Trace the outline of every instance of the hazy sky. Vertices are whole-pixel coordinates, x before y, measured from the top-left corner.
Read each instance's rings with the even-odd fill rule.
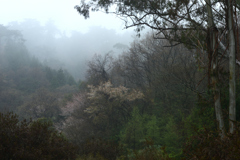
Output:
[[[81,0],[0,0],[0,24],[7,26],[9,22],[15,22],[13,21],[23,22],[27,19],[34,19],[40,22],[42,26],[45,26],[46,22],[53,21],[57,28],[69,35],[69,39],[59,39],[54,41],[44,40],[44,34],[41,38],[38,33],[34,34],[33,30],[25,30],[21,28],[21,30],[26,41],[25,44],[32,55],[36,56],[41,61],[49,61],[48,65],[53,64],[59,64],[52,60],[60,61],[61,67],[66,68],[77,79],[83,79],[86,68],[87,61],[95,54],[104,54],[114,49],[113,46],[117,43],[123,43],[127,46],[133,39],[132,35],[134,35],[133,29],[124,29],[124,22],[118,18],[116,16],[99,12],[94,12],[90,13],[90,19],[85,20],[83,16],[80,15],[74,7],[79,4]],[[117,53],[122,51],[119,50],[113,53]],[[125,33],[120,35],[115,33]],[[87,34],[81,34],[77,33],[80,32]],[[79,32],[75,32],[71,32],[74,30]],[[33,37],[37,35],[40,37]],[[72,37],[72,33],[75,35]]]
[[[108,29],[115,29],[119,33],[124,32],[123,27],[124,29],[124,23],[118,18],[113,15],[111,15],[99,12],[90,14],[90,19],[85,20],[84,17],[79,15],[74,6],[79,4],[81,0],[0,0],[0,13],[1,17],[0,20],[0,24],[6,25],[10,22],[15,21],[22,21],[25,19],[36,19],[43,24],[49,20],[53,20],[58,28],[62,30],[75,30],[80,31],[84,33],[88,31],[89,26],[100,26],[104,27]]]

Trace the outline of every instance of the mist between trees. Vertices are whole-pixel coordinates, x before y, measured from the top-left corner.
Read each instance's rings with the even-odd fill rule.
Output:
[[[121,53],[133,39],[132,37],[133,33],[127,32],[124,34],[117,34],[115,30],[110,30],[100,27],[92,26],[87,33],[82,33],[78,31],[68,31],[70,32],[61,31],[54,23],[54,21],[49,20],[43,25],[38,21],[34,19],[27,19],[21,22],[10,22],[7,27],[8,29],[12,30],[16,30],[20,31],[23,37],[24,43],[30,54],[34,56],[41,62],[45,65],[50,67],[54,69],[58,69],[62,68],[67,69],[76,80],[83,79],[85,78],[85,74],[87,61],[89,61],[94,54],[103,54],[109,52],[114,52],[116,55]],[[115,48],[114,45],[118,45]]]
[[[50,46],[68,45],[72,43],[85,44],[81,39],[88,35],[98,36],[98,30],[85,35],[75,32],[69,37],[57,31],[53,24],[49,22],[44,28],[35,21],[31,20],[21,23],[11,23],[12,28],[32,24],[33,31],[38,30],[42,31],[42,37],[34,41],[25,41],[26,34],[0,25],[0,112],[0,137],[4,143],[0,144],[0,155],[6,159],[33,159],[39,156],[43,159],[114,160],[128,159],[132,160],[209,159],[240,160],[240,142],[239,127],[240,113],[238,92],[240,88],[239,81],[239,62],[238,58],[239,46],[238,19],[239,1],[169,1],[94,1],[81,1],[80,5],[75,7],[80,14],[89,19],[89,9],[96,11],[102,10],[109,13],[112,5],[117,7],[114,14],[123,18],[126,23],[126,28],[136,26],[136,32],[140,34],[145,25],[153,30],[128,44],[111,39],[112,30],[108,34],[100,35],[102,44],[92,40],[92,46],[100,45],[103,49],[95,54],[91,54],[91,60],[85,62],[76,60],[82,68],[78,67],[80,75],[85,72],[85,76],[72,75],[71,69],[62,65],[56,61],[42,60],[45,58],[33,56],[42,53],[53,53],[59,49]],[[84,46],[83,50],[73,49],[74,55],[80,54],[88,51],[91,46]],[[109,52],[108,47],[114,47],[117,53]],[[39,138],[29,140],[25,137],[36,137],[39,130]],[[44,38],[48,39],[49,47],[45,46]],[[76,82],[75,77],[83,78]],[[50,147],[55,146],[52,150],[45,150]],[[70,51],[63,48],[62,52]]]

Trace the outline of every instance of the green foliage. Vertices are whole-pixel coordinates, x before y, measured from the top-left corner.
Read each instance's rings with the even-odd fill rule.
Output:
[[[11,42],[13,43],[7,43],[7,45],[5,47],[5,51],[7,54],[3,55],[6,57],[4,57],[8,64],[9,68],[12,68],[10,69],[14,70],[18,69],[24,66],[30,62],[30,57],[27,50],[23,44],[21,43],[15,42]]]
[[[79,90],[84,92],[85,91],[88,89],[87,84],[88,86],[88,82],[79,80],[78,85]]]
[[[45,69],[46,77],[50,83],[51,88],[55,89],[59,87],[63,86],[67,84],[71,86],[74,85],[76,85],[76,83],[73,77],[66,71],[62,69],[57,70],[57,71],[46,66]]]
[[[228,112],[229,98],[229,92],[228,87],[222,87],[221,90],[222,95],[220,96],[222,96],[221,99],[223,107],[223,110],[224,116],[227,116]],[[236,98],[236,119],[239,123],[240,119],[240,94],[237,93],[240,93],[240,81],[238,80],[236,84],[236,93],[237,91]],[[228,126],[228,121],[225,122],[226,126]]]
[[[227,134],[225,138],[222,140],[218,130],[216,130],[215,116],[214,109],[211,104],[213,103],[209,100],[210,95],[206,95],[205,97],[199,97],[198,106],[192,110],[191,114],[185,119],[185,133],[187,133],[188,137],[185,144],[184,149],[184,155],[185,159],[202,159],[206,160],[215,159],[239,159],[239,144],[240,140],[239,127],[234,134]],[[221,101],[224,106],[228,105],[228,92],[226,87],[222,87],[222,97]],[[222,107],[226,110],[228,107]],[[237,101],[239,99],[237,96]],[[237,109],[238,112],[238,106]],[[226,113],[223,114],[226,115]],[[227,125],[227,120],[226,123]]]
[[[142,149],[143,145],[142,147],[143,142],[145,142],[146,138],[150,138],[157,145],[166,146],[166,151],[169,155],[169,157],[173,157],[175,158],[179,157],[182,153],[182,151],[183,137],[179,135],[181,135],[182,131],[178,129],[177,125],[175,121],[172,116],[162,117],[161,120],[163,122],[160,122],[160,119],[153,115],[152,116],[145,114],[141,115],[137,107],[136,106],[133,110],[132,114],[132,118],[128,121],[120,135],[120,143],[124,145],[126,147],[130,149],[138,150]]]
[[[0,89],[0,111],[10,111],[17,110],[15,109],[23,103],[23,93],[18,90],[10,88],[11,87],[6,87],[8,88]]]
[[[62,103],[65,107],[66,106],[68,102],[72,102],[73,98],[73,94],[71,93],[69,94],[64,95],[64,97],[62,101]]]
[[[49,118],[55,121],[57,120],[60,113],[60,103],[54,93],[45,88],[42,88],[38,90],[33,94],[31,94],[27,102],[26,102],[22,105],[18,107],[18,112],[21,116],[26,117],[31,117],[35,119],[43,117]]]
[[[68,79],[66,80],[68,85],[73,86],[71,85],[76,85],[77,84],[74,78],[72,78],[74,77],[70,75],[66,78]]]
[[[51,98],[55,97],[54,104],[57,100],[59,101],[61,97],[64,93],[54,90],[67,84],[74,86],[76,83],[72,76],[66,71],[61,70],[57,71],[48,67],[44,67],[37,58],[31,57],[26,48],[24,42],[22,35],[19,31],[9,30],[5,26],[0,25],[0,40],[1,44],[0,49],[0,111],[12,111],[17,112],[17,108],[21,116],[35,117],[34,118],[41,116],[49,117],[57,119],[56,115],[60,112],[56,109],[60,106],[53,105],[46,97],[42,99],[45,107],[45,111],[49,113],[42,115],[33,115],[34,110],[27,110],[36,106],[33,101],[33,97],[36,98],[40,105],[39,99],[36,92],[39,92],[40,88],[48,88],[52,90],[51,94],[45,93]],[[63,89],[67,89],[67,87]],[[27,108],[27,104],[29,104]],[[24,109],[21,111],[19,110]]]
[[[122,154],[123,149],[114,142],[110,141],[107,141],[102,139],[96,138],[91,138],[93,139],[89,139],[84,145],[83,143],[83,148],[81,153],[85,155],[87,155],[88,158],[92,157],[102,159],[112,160],[116,160],[116,158]],[[88,160],[87,158],[86,160]]]
[[[105,135],[108,136],[112,137],[118,134],[119,134],[120,127],[126,122],[132,109],[131,104],[135,104],[134,103],[137,99],[141,99],[143,98],[143,94],[139,91],[135,90],[131,90],[125,87],[121,86],[117,87],[113,87],[111,83],[107,82],[95,87],[96,86],[89,85],[88,99],[90,103],[90,105],[84,110],[89,116],[95,124],[101,126],[103,132],[104,131],[105,131]]]
[[[182,132],[178,131],[177,125],[174,119],[170,116],[168,119],[168,121],[165,127],[165,130],[163,134],[162,141],[163,143],[166,147],[166,151],[168,152],[170,157],[176,157],[180,155],[182,151],[182,142],[183,144],[182,138],[184,137],[180,136],[180,133]]]
[[[60,69],[57,71],[57,75],[56,75],[58,83],[57,85],[60,86],[62,86],[66,84],[66,78],[62,69]]]
[[[156,143],[160,135],[159,130],[157,123],[157,119],[155,116],[143,115],[140,114],[139,111],[137,107],[135,107],[132,112],[132,118],[128,121],[120,135],[120,142],[124,144],[127,147],[131,149],[139,149],[143,146],[140,145],[145,141],[145,138],[152,138]]]
[[[12,159],[21,160],[34,159],[38,160],[49,159],[55,160],[74,159],[76,158],[77,148],[72,144],[67,141],[62,135],[62,134],[57,132],[52,126],[52,122],[47,120],[43,120],[31,121],[24,120],[19,123],[18,116],[15,114],[7,112],[6,114],[0,113],[0,142],[1,140],[0,149],[0,155],[1,159],[6,160]]]
[[[240,133],[239,126],[238,126],[235,133],[231,134],[229,133],[222,139],[218,130],[212,131],[214,130],[205,129],[198,133],[197,135],[190,137],[186,143],[184,150],[185,159],[202,160],[220,160],[218,159],[225,160],[236,160],[240,159]]]
[[[143,123],[143,119],[139,113],[139,110],[135,107],[132,112],[132,119],[127,122],[126,126],[120,136],[121,138],[121,142],[126,144],[125,145],[129,148],[136,149],[138,149],[140,148],[141,140],[144,140],[145,137],[144,132]]]
[[[186,133],[188,137],[192,136],[198,132],[202,130],[206,127],[209,128],[214,129],[216,124],[215,125],[214,118],[214,108],[210,106],[204,107],[205,108],[200,108],[200,106],[193,108],[191,114],[187,116],[184,120],[185,130],[184,132]]]
[[[165,149],[165,147],[161,147],[154,145],[153,141],[151,140],[146,139],[144,143],[144,149],[138,150],[140,151],[134,151],[132,154],[128,155],[128,159],[131,160],[169,160],[171,159],[167,153]]]
[[[144,119],[145,117],[146,133],[146,137],[149,138],[149,137],[156,143],[158,142],[159,134],[160,136],[159,128],[157,122],[158,122],[158,118],[157,117],[153,115],[154,116],[149,116],[145,115]]]
[[[14,82],[16,86],[17,89],[26,93],[32,93],[38,89],[44,87],[48,87],[49,85],[49,84],[44,74],[44,73],[41,68],[35,68],[27,66],[24,67],[17,70],[16,71],[14,76],[15,82]]]

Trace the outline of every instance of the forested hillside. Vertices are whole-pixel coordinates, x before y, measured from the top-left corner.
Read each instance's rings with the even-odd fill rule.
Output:
[[[76,86],[77,84],[74,79],[67,71],[62,69],[56,70],[42,64],[33,56],[29,53],[24,44],[24,37],[22,36],[20,31],[14,30],[10,30],[5,27],[1,25],[0,28],[1,47],[0,56],[0,98],[0,108],[1,112],[13,111],[24,117],[41,118],[39,117],[54,118],[59,118],[60,103],[66,93],[67,94],[76,91]]]
[[[30,20],[20,23],[13,23],[8,27],[0,25],[0,159],[39,159],[114,160],[207,160],[213,159],[234,160],[240,159],[240,131],[239,127],[240,115],[240,87],[239,78],[240,72],[238,20],[238,13],[240,6],[238,1],[174,1],[122,1],[92,0],[87,2],[83,1],[75,8],[84,18],[89,18],[91,11],[98,11],[111,12],[111,5],[116,7],[114,14],[122,18],[127,28],[134,26],[139,37],[127,44],[122,43],[124,39],[118,41],[111,36],[116,34],[111,30],[106,31],[94,27],[90,34],[82,34],[73,31],[69,37],[61,33],[51,21],[44,27],[34,20]],[[72,66],[71,70],[81,70],[73,77],[60,61],[54,59],[53,53],[67,53],[82,54],[86,57],[93,57],[88,61],[74,57],[65,57]],[[152,30],[142,35],[142,30],[147,26]],[[91,46],[86,43],[87,35],[91,37]],[[75,77],[81,77],[76,83]],[[114,48],[115,52],[108,50]],[[52,59],[47,59],[49,54]],[[33,33],[37,35],[35,40]]]
[[[55,25],[53,20],[46,21],[46,24],[41,24],[38,20],[32,19],[26,19],[21,22],[15,21],[8,23],[8,29],[21,31],[21,33],[24,39],[24,43],[30,54],[38,58],[41,63],[50,67],[57,70],[60,68],[65,68],[77,80],[85,78],[86,64],[91,58],[95,53],[101,54],[109,52],[113,52],[116,54],[120,54],[132,39],[130,32],[120,35],[116,33],[116,31],[107,29],[102,27],[92,26],[87,33],[83,33],[78,31],[67,31],[69,32],[62,31]]]
[[[195,50],[189,49],[181,45],[176,46],[164,47],[165,46],[172,45],[165,40],[158,40],[153,38],[153,34],[150,33],[139,40],[134,41],[129,49],[117,58],[114,59],[110,54],[103,55],[95,55],[88,65],[87,76],[86,81],[80,84],[80,91],[74,95],[72,101],[68,102],[65,108],[65,114],[68,115],[63,130],[72,141],[82,147],[82,153],[87,152],[85,146],[92,145],[88,152],[93,153],[101,152],[101,148],[106,147],[104,143],[96,144],[95,139],[86,142],[90,137],[99,138],[102,140],[113,142],[120,147],[124,148],[124,153],[130,153],[134,157],[134,149],[143,152],[147,149],[150,142],[153,143],[156,150],[161,153],[161,147],[166,146],[166,152],[173,158],[181,157],[184,145],[188,138],[193,135],[205,127],[213,129],[215,127],[214,118],[214,110],[210,105],[206,105],[210,96],[207,92],[207,78],[203,79],[207,69],[196,65],[198,56]],[[203,61],[207,61],[206,57],[201,57]],[[112,154],[117,156],[117,152]],[[105,146],[97,146],[101,144]]]

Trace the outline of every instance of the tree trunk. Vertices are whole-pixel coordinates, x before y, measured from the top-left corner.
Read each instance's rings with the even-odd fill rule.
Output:
[[[208,20],[208,28],[209,32],[210,44],[209,51],[208,51],[212,58],[210,59],[209,60],[211,64],[211,83],[213,91],[214,97],[214,102],[216,118],[220,132],[221,137],[223,138],[225,135],[225,129],[223,117],[222,112],[220,97],[220,90],[218,86],[218,57],[217,44],[218,38],[217,36],[218,32],[213,20],[213,17],[211,4],[210,0],[205,0],[206,4],[207,4]]]
[[[232,133],[233,133],[235,129],[236,113],[236,85],[235,66],[236,59],[235,54],[235,40],[233,24],[233,7],[232,0],[228,0],[228,23],[229,41],[229,80],[229,132]]]

